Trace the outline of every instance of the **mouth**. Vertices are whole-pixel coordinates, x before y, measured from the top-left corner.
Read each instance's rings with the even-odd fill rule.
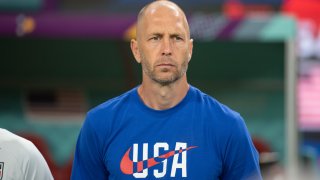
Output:
[[[159,67],[174,67],[174,65],[169,63],[162,63],[157,65]]]

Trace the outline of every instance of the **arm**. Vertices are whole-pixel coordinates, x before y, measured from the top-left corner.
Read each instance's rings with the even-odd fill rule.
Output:
[[[80,132],[77,142],[72,170],[71,179],[78,180],[85,179],[83,180],[90,179],[108,179],[108,172],[104,164],[103,159],[102,146],[100,140],[98,139],[102,138],[97,135],[97,131],[95,131],[94,126],[90,123],[94,123],[91,119],[90,119],[88,114],[88,116]]]
[[[258,180],[262,179],[260,171],[259,162],[259,157],[257,152],[253,144],[250,136],[246,126],[242,118],[239,116],[235,120],[234,126],[230,127],[231,128],[231,133],[227,139],[227,143],[225,148],[224,164],[223,170],[222,179],[227,180],[239,179],[244,180]]]
[[[24,169],[24,179],[29,180],[36,180],[40,179],[47,180],[53,180],[53,178],[50,170],[45,160],[42,155],[39,151],[35,146],[34,144],[29,141],[28,140],[25,144],[25,151],[28,153],[23,153],[26,155],[25,156],[21,158],[24,158],[24,161],[22,162],[22,166],[24,166],[23,171]]]

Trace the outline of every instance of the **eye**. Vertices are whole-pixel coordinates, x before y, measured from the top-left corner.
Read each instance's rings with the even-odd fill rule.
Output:
[[[152,37],[148,40],[156,41],[160,40],[160,37],[158,36],[154,36]]]
[[[177,41],[182,41],[184,39],[179,36],[176,36],[173,38]]]

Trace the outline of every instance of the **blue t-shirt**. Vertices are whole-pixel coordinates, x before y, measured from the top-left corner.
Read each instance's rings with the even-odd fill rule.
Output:
[[[78,138],[74,159],[71,179],[105,179],[116,180],[139,179],[174,179],[217,180],[261,179],[259,165],[258,154],[253,144],[244,122],[240,115],[191,85],[187,94],[181,102],[174,107],[164,110],[155,110],[146,106],[140,98],[136,88],[131,90],[96,107],[89,111]]]

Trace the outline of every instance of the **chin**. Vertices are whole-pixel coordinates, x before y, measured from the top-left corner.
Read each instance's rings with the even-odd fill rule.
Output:
[[[157,79],[160,81],[173,81],[171,80],[176,79],[176,75],[175,77],[174,75],[170,73],[170,74],[160,76],[156,76],[156,80]]]
[[[173,83],[177,81],[179,78],[175,76],[169,76],[165,77],[158,77],[154,79],[155,81],[162,85],[168,85]]]

